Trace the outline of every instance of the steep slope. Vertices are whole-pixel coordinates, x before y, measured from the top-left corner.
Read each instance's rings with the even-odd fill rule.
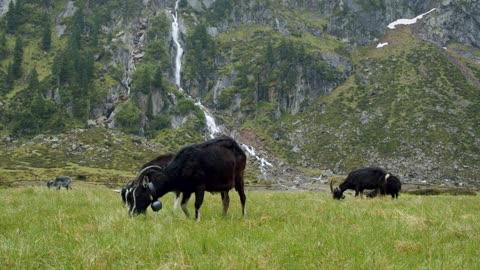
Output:
[[[330,168],[336,171],[345,172],[361,166],[378,165],[397,171],[404,177],[414,180],[433,180],[465,182],[475,182],[479,171],[480,151],[480,117],[478,113],[480,108],[479,86],[464,77],[458,67],[444,56],[443,49],[415,38],[410,27],[405,26],[388,33],[382,41],[388,42],[387,46],[380,48],[372,47],[356,51],[355,72],[346,83],[331,93],[322,97],[290,127],[286,140],[294,149],[302,149],[301,156],[308,165]],[[299,152],[293,160],[300,157]]]

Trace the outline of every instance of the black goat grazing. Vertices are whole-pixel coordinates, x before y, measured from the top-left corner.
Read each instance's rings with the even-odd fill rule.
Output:
[[[228,193],[230,189],[235,188],[239,195],[242,207],[242,214],[245,215],[245,208],[246,198],[244,190],[244,172],[246,165],[246,156],[244,152],[235,140],[227,136],[223,136],[199,144],[195,144],[184,148],[177,153],[172,161],[162,170],[155,165],[144,168],[138,175],[133,188],[131,199],[127,198],[127,202],[130,207],[130,214],[145,213],[147,207],[153,202],[164,195],[168,192],[175,191],[183,193],[181,204],[182,208],[186,216],[190,216],[188,211],[186,205],[192,193],[195,193],[195,219],[200,220],[200,208],[203,202],[205,191],[212,192],[220,192],[223,203],[223,214],[226,215],[229,205],[229,197]]]
[[[68,191],[68,189],[72,189],[71,186],[72,181],[71,177],[67,176],[59,176],[61,177],[57,177],[54,181],[49,181],[47,182],[47,186],[49,189],[53,186],[57,188],[58,190],[62,188],[60,187],[65,187]]]
[[[382,168],[374,167],[369,167],[356,170],[350,172],[346,179],[337,187],[333,190],[333,181],[330,182],[330,188],[334,199],[343,199],[346,197],[342,194],[345,190],[350,189],[355,190],[355,196],[358,196],[359,194],[363,195],[363,190],[368,189],[374,189],[375,194],[381,192],[382,188],[386,182],[386,179],[392,175],[386,173]]]

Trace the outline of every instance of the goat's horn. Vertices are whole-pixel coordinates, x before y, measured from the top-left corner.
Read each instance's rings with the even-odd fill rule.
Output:
[[[330,182],[330,189],[332,193],[334,192],[333,187],[333,179],[331,179]]]
[[[139,172],[138,172],[136,177],[134,181],[135,181],[137,184],[140,179],[141,176],[146,172],[150,170],[156,170],[161,172],[162,170],[163,172],[163,168],[157,165],[152,165],[144,168]]]

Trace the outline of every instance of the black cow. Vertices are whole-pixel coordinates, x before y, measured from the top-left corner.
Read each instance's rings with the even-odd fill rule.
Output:
[[[173,191],[182,192],[183,195],[181,203],[182,209],[188,218],[189,215],[186,205],[192,193],[195,193],[195,219],[200,220],[200,208],[203,202],[205,191],[212,192],[220,192],[223,204],[223,214],[226,215],[229,205],[229,197],[228,193],[230,189],[235,188],[239,195],[242,207],[242,214],[245,215],[245,208],[246,198],[244,190],[244,172],[246,165],[246,155],[236,141],[229,137],[223,136],[198,144],[188,146],[179,151],[171,162],[162,170],[155,165],[146,167],[139,173],[133,188],[133,195],[127,202],[130,208],[130,215],[144,213],[150,204],[167,193]]]
[[[381,191],[385,184],[387,179],[394,176],[385,172],[382,168],[374,167],[369,167],[356,170],[350,172],[346,179],[337,187],[334,190],[332,180],[330,183],[330,188],[334,199],[343,199],[346,197],[342,194],[345,190],[350,189],[355,190],[355,196],[358,196],[359,194],[363,195],[363,190],[368,189],[374,189],[377,193]]]
[[[175,154],[168,153],[159,156],[152,160],[144,164],[140,169],[140,171],[145,168],[151,166],[155,165],[161,167],[158,169],[162,168],[165,168],[169,162],[173,159],[174,155]],[[132,192],[135,185],[135,181],[129,181],[131,182],[127,183],[125,187],[120,190],[122,200],[128,207],[127,201],[127,197],[132,196]],[[175,192],[175,199],[174,208],[178,207],[180,192]],[[130,200],[132,199],[131,197]]]
[[[49,189],[53,186],[57,188],[58,190],[62,188],[60,187],[65,187],[68,191],[68,189],[72,189],[71,186],[72,181],[71,177],[67,176],[59,176],[61,177],[57,177],[54,181],[49,181],[47,182],[47,186]]]
[[[387,179],[383,189],[381,190],[383,191],[385,195],[391,195],[393,200],[395,198],[399,199],[398,198],[399,193],[401,190],[401,181],[396,176],[392,175],[390,175]]]
[[[401,181],[396,176],[392,175],[389,174],[386,178],[386,182],[382,185],[379,191],[379,194],[383,196],[387,195],[391,195],[393,199],[397,198],[398,199],[399,192],[401,191]],[[377,196],[378,194],[377,190],[375,190],[367,194],[367,197],[371,197],[372,198]]]

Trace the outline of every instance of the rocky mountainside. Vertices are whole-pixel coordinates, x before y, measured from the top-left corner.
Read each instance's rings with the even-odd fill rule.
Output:
[[[478,114],[480,107],[480,35],[480,1],[472,0],[384,1],[380,0],[342,1],[317,0],[295,1],[171,0],[120,1],[20,0],[14,1],[2,0],[0,4],[0,47],[0,131],[3,138],[20,137],[31,138],[39,134],[59,134],[80,127],[105,127],[145,137],[163,144],[168,150],[209,137],[209,122],[205,117],[205,110],[212,114],[219,129],[252,147],[272,164],[265,173],[261,168],[261,159],[252,158],[257,178],[271,183],[310,182],[319,175],[336,173],[344,174],[355,168],[372,165],[383,166],[406,180],[478,185],[476,176],[480,170],[480,120]],[[392,29],[387,26],[398,19],[411,19],[428,12],[413,24],[399,25]],[[178,19],[178,41],[173,33],[174,19]],[[178,55],[178,45],[183,49],[183,55]]]

